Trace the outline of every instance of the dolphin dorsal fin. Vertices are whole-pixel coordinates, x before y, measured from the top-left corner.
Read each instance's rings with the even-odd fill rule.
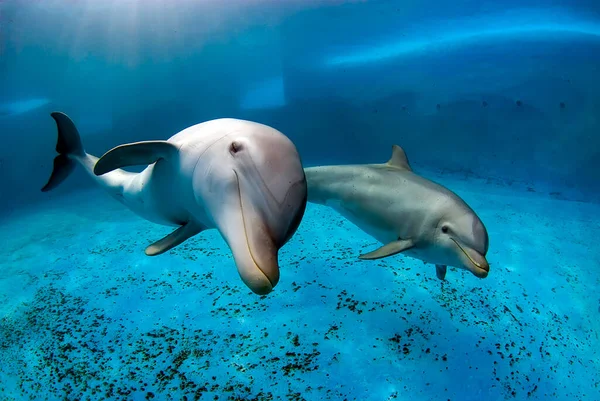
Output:
[[[401,147],[397,145],[392,145],[392,156],[386,164],[392,167],[405,170],[412,171],[407,157],[405,151]]]

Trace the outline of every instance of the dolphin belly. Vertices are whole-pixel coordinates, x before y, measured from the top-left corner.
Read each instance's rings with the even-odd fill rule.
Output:
[[[178,167],[177,162],[161,160],[150,166],[134,177],[124,186],[123,195],[125,205],[136,214],[145,219],[154,223],[169,226],[181,226],[193,220],[204,227],[212,226],[208,218],[198,221],[190,215],[189,208],[185,205],[195,202],[193,195],[189,189],[181,183],[176,171]],[[194,210],[198,210],[198,204]],[[201,212],[196,214],[201,216]]]
[[[338,199],[330,199],[325,202],[325,206],[330,207],[346,219],[363,231],[375,239],[380,242],[385,243],[395,239],[395,236],[393,232],[375,224],[367,218],[360,211],[350,207],[340,200]]]

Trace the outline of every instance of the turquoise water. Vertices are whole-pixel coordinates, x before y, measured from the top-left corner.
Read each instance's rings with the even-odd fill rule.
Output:
[[[27,1],[0,0],[0,298],[0,400],[548,400],[600,400],[600,258],[596,239],[600,233],[600,74],[600,7],[593,1],[288,1],[180,1]],[[450,266],[444,283],[436,278],[435,266],[401,255],[368,262],[357,257],[382,245],[330,208],[310,203],[296,233],[280,252],[281,280],[268,296],[254,295],[241,281],[228,248],[217,230],[205,231],[161,256],[145,257],[144,248],[173,230],[141,219],[96,187],[80,168],[54,192],[40,193],[52,170],[57,128],[48,113],[59,109],[75,119],[87,151],[98,156],[120,143],[167,138],[190,125],[220,117],[242,118],[274,126],[295,142],[305,167],[330,164],[385,163],[393,143],[403,146],[416,173],[445,185],[464,199],[482,219],[490,236],[490,275],[483,280]]]
[[[149,258],[142,253],[146,245],[170,231],[141,220],[99,191],[90,190],[17,214],[2,222],[2,378],[3,399],[149,399],[221,399],[367,400],[598,399],[599,341],[598,257],[587,239],[599,235],[598,205],[570,202],[456,177],[430,175],[454,189],[475,208],[486,223],[491,239],[491,274],[484,282],[461,270],[449,268],[445,284],[436,279],[434,266],[400,256],[373,262],[357,260],[358,253],[376,246],[376,242],[326,207],[310,205],[295,237],[281,250],[281,281],[271,295],[258,297],[242,285],[225,244],[216,231],[206,232],[161,256]]]

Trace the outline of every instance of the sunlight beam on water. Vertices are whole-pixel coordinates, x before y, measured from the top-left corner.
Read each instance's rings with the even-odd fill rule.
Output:
[[[18,100],[8,103],[0,104],[0,118],[5,116],[9,116],[22,114],[39,108],[49,104],[50,100],[46,98],[29,98],[31,99]]]
[[[550,37],[554,34],[574,34],[594,36],[600,38],[600,22],[581,20],[560,12],[541,14],[534,9],[526,12],[521,11],[518,18],[513,15],[508,15],[503,17],[481,18],[462,21],[448,21],[441,25],[445,30],[432,31],[420,37],[416,37],[362,46],[355,51],[339,54],[326,58],[324,63],[326,67],[336,67],[359,66],[370,63],[376,63],[397,57],[414,55],[420,53],[442,50],[448,47],[466,45],[485,40],[538,36],[542,38]]]
[[[139,15],[139,7],[136,1],[125,9],[118,8],[117,3],[113,2],[106,34],[108,38],[108,49],[111,61],[118,63],[122,63],[129,67],[136,65],[140,62]]]

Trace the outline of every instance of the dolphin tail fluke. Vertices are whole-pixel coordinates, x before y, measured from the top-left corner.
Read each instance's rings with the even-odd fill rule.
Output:
[[[75,167],[75,162],[74,158],[86,156],[80,136],[76,127],[72,120],[65,114],[61,112],[54,112],[50,114],[56,123],[58,136],[55,150],[59,153],[54,160],[52,173],[46,185],[42,188],[42,192],[47,192],[59,186],[71,173]]]

